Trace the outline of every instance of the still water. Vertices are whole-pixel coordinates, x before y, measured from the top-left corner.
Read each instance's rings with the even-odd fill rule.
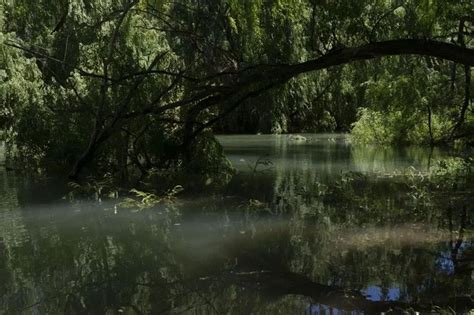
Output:
[[[151,210],[135,211],[117,207],[116,201],[66,201],[52,191],[63,184],[38,182],[19,177],[0,169],[0,314],[366,314],[405,310],[427,311],[431,309],[465,313],[474,308],[473,249],[472,224],[472,194],[468,192],[454,199],[447,195],[440,202],[426,199],[421,191],[412,191],[409,184],[399,181],[397,174],[408,171],[421,176],[449,153],[417,147],[398,149],[351,145],[345,135],[303,135],[305,137],[255,135],[218,137],[238,173],[222,194],[180,198],[175,204]]]

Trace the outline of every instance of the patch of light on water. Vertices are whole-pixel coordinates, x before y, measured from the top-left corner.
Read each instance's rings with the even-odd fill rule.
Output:
[[[372,285],[363,290],[361,290],[361,293],[366,296],[368,300],[373,301],[396,301],[400,300],[401,295],[401,291],[400,288],[395,287],[389,288],[387,292],[384,295],[383,289],[379,286]]]
[[[351,144],[348,134],[303,134],[301,135],[224,135],[216,137],[222,145],[228,158],[236,169],[243,172],[251,171],[257,162],[263,158],[268,159],[272,164],[272,171],[276,173],[295,170],[303,172],[315,172],[323,176],[332,175],[352,171],[366,173],[379,173],[383,174],[398,171],[403,171],[411,167],[421,171],[426,171],[435,161],[446,154],[438,149],[431,150],[427,148],[417,147],[386,147]],[[301,138],[307,139],[303,141],[294,141]]]
[[[311,304],[308,308],[308,314],[311,315],[324,315],[328,314],[335,315],[348,315],[346,314],[354,315],[365,314],[361,311],[352,311],[340,310],[336,308],[331,307],[327,305],[321,304]]]

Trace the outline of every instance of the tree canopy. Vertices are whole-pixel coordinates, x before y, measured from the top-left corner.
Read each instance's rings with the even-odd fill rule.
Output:
[[[212,136],[213,132],[238,132],[349,131],[353,128],[354,140],[371,142],[401,142],[450,143],[458,139],[471,139],[474,132],[473,124],[471,67],[474,63],[473,35],[474,5],[470,0],[372,0],[335,2],[320,0],[263,0],[251,1],[229,0],[120,0],[64,0],[59,2],[22,0],[4,0],[0,5],[0,124],[8,149],[9,159],[32,167],[70,169],[71,178],[77,178],[86,167],[98,174],[112,173],[123,179],[149,177],[152,170],[191,170],[206,176],[230,171],[221,149]]]

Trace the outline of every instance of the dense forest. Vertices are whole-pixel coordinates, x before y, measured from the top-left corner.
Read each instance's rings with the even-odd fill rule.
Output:
[[[204,178],[231,171],[213,134],[219,133],[352,132],[354,142],[387,144],[468,145],[473,141],[472,74],[471,68],[474,64],[473,35],[474,6],[471,0],[368,0],[361,1],[283,0],[240,1],[236,0],[128,0],[118,1],[96,0],[67,0],[57,1],[3,0],[0,6],[0,100],[1,104],[0,125],[7,148],[7,161],[12,168],[69,172],[70,178],[76,179],[85,173],[99,175],[109,174],[123,182],[141,180],[154,174],[192,172]]]

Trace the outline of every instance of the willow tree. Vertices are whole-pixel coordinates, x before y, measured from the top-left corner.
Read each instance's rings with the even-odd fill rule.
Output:
[[[430,62],[442,60],[461,65],[467,83],[474,60],[474,51],[471,47],[473,4],[469,1],[359,1],[350,3],[318,1],[264,1],[208,0],[178,1],[157,0],[87,1],[74,0],[64,1],[60,5],[27,0],[16,0],[3,4],[6,20],[2,27],[2,67],[6,75],[0,86],[17,85],[19,94],[4,99],[3,124],[11,155],[41,167],[49,162],[71,168],[70,176],[76,179],[86,166],[100,173],[119,173],[122,178],[147,176],[150,170],[193,168],[205,176],[227,170],[228,164],[222,161],[222,151],[209,133],[219,123],[227,120],[240,110],[238,118],[268,116],[268,127],[285,131],[290,120],[300,115],[310,121],[312,111],[321,113],[315,118],[323,121],[325,111],[341,125],[348,125],[355,115],[355,108],[350,109],[350,118],[344,118],[345,111],[338,111],[338,103],[361,105],[365,99],[366,87],[350,88],[359,80],[367,80],[383,72],[384,63],[371,68],[366,61],[388,56],[423,56]],[[26,63],[34,75],[25,78],[14,69]],[[458,121],[462,127],[469,112],[470,101],[462,107]],[[23,94],[30,83],[34,93]],[[347,70],[343,65],[356,63]],[[6,62],[16,55],[15,62]]]

